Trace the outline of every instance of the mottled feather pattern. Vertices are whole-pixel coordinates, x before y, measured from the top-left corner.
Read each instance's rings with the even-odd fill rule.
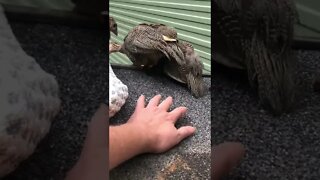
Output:
[[[112,32],[116,35],[118,35],[117,26],[117,24],[114,18],[110,16],[109,17],[109,30],[111,30],[107,33],[109,33],[109,40],[110,38],[110,32]]]
[[[139,54],[143,54],[145,56],[151,55],[160,52],[164,54],[168,59],[173,59],[179,61],[183,61],[184,56],[180,49],[177,46],[176,42],[167,42],[164,40],[162,35],[166,33],[160,34],[155,27],[159,27],[163,26],[153,24],[150,26],[146,24],[140,24],[132,29],[128,34],[124,40],[123,48],[120,52],[124,53],[132,60],[129,56],[134,56]],[[153,57],[150,61],[154,59],[154,64],[158,64],[158,60],[162,58],[161,54],[157,59]],[[134,61],[139,61],[139,59],[133,57]],[[164,30],[166,29],[162,29],[162,31]]]
[[[163,25],[161,25],[157,27],[157,33],[161,34],[173,39],[177,39],[178,37],[176,30],[167,26]]]
[[[294,103],[296,94],[295,90],[294,73],[296,62],[291,46],[293,39],[293,24],[298,19],[296,9],[293,0],[214,0],[213,6],[217,16],[216,29],[216,35],[219,40],[217,46],[223,46],[217,51],[229,58],[234,58],[233,61],[242,61],[242,65],[247,69],[249,81],[252,86],[257,85],[260,99],[264,105],[271,107],[274,113],[277,114],[290,110]]]
[[[187,84],[191,91],[196,97],[200,97],[204,95],[204,86],[202,74],[203,69],[203,65],[198,55],[194,50],[193,46],[189,43],[184,41],[179,41],[179,46],[182,50],[183,54],[184,53],[185,57],[184,61],[179,64],[178,62],[178,65],[181,76],[185,76]]]
[[[165,67],[165,72],[174,71],[169,73],[171,77],[179,81],[187,83],[189,88],[196,97],[201,97],[204,93],[202,74],[203,65],[201,62],[199,56],[195,52],[191,44],[178,39],[178,35],[176,30],[163,24],[149,24],[143,23],[136,26],[130,31],[129,31],[119,52],[126,54],[133,64],[143,69],[148,69],[160,64],[164,63]]]

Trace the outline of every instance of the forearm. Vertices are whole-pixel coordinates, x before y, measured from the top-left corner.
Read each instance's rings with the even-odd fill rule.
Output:
[[[108,119],[107,121],[108,115],[108,110],[107,106],[102,104],[97,111],[93,116],[89,124],[88,129],[87,135],[80,158],[76,164],[68,174],[66,180],[82,180],[101,179],[105,179],[108,175],[108,160],[107,156],[108,150],[107,145],[108,137],[107,139],[108,133]]]
[[[127,123],[119,126],[110,126],[109,131],[110,132],[109,137],[109,164],[110,170],[122,163],[130,159],[135,156],[145,152],[146,150],[146,141],[144,140],[145,136],[144,136],[142,131],[137,128],[133,127],[132,125]]]

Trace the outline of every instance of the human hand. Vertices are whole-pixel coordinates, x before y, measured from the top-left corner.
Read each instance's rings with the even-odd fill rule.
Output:
[[[73,168],[69,171],[67,175],[66,180],[82,180],[101,179],[105,179],[108,175],[108,143],[108,132],[109,128],[108,117],[108,106],[104,104],[101,104],[98,109],[94,114],[91,119],[88,125],[88,129],[87,133],[81,154],[79,159]]]
[[[160,104],[161,95],[157,95],[150,100],[148,105],[145,108],[145,98],[143,95],[139,97],[135,110],[133,114],[130,118],[127,123],[128,126],[133,126],[137,131],[141,133],[141,140],[144,141],[145,146],[143,149],[146,151],[143,153],[161,153],[166,151],[181,142],[181,141],[194,133],[196,129],[191,126],[184,126],[177,129],[174,125],[178,119],[184,116],[187,111],[187,107],[179,107],[168,113],[169,109],[173,102],[172,97],[168,97]]]
[[[211,154],[211,179],[216,180],[218,180],[229,173],[230,171],[238,165],[245,155],[245,148],[243,144],[236,142],[225,142],[218,145],[212,147]]]

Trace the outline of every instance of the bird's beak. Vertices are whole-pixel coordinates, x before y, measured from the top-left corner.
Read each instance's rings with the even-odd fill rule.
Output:
[[[166,36],[162,35],[164,40],[167,41],[172,42],[176,42],[177,40],[176,39],[172,39]]]

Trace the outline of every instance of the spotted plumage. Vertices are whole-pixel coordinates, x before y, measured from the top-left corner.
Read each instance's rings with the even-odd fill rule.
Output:
[[[213,0],[213,11],[216,19],[213,21],[215,40],[216,45],[213,59],[218,62],[232,68],[246,69],[247,71],[250,84],[258,89],[260,100],[266,107],[270,107],[275,114],[279,114],[291,110],[296,99],[296,84],[294,76],[296,64],[296,57],[291,49],[291,45],[293,40],[293,32],[294,24],[297,19],[297,13],[293,0]]]
[[[110,41],[110,37],[110,32],[112,32],[116,35],[118,35],[117,23],[116,22],[114,18],[110,16],[109,17],[109,41]],[[109,54],[110,54],[114,52],[117,52],[120,47],[121,46],[113,42],[110,43],[110,42],[109,43]]]
[[[198,55],[194,50],[193,46],[189,43],[184,41],[179,40],[178,45],[178,46],[182,51],[184,55],[184,57],[183,61],[176,61],[166,60],[164,63],[164,69],[163,69],[166,74],[172,78],[182,83],[186,83],[188,87],[191,91],[194,96],[197,97],[202,97],[204,94],[204,86],[202,74],[203,69],[203,65]]]
[[[195,52],[193,46],[189,43],[178,39],[178,35],[176,30],[163,24],[149,24],[143,23],[133,28],[124,39],[123,45],[119,48],[119,52],[126,54],[135,66],[139,67],[142,69],[149,69],[155,67],[160,64],[163,64],[164,72],[171,77],[176,80],[187,84],[192,93],[196,97],[200,97],[204,95],[202,72],[203,65],[199,57]]]
[[[110,32],[112,32],[116,35],[118,35],[117,24],[114,18],[110,16],[109,17],[109,24]]]
[[[158,24],[153,24],[149,25],[144,23],[145,24],[140,24],[132,29],[127,35],[124,40],[124,42],[119,51],[127,55],[130,60],[132,61],[135,66],[140,67],[144,69],[153,67],[158,64],[159,60],[164,57],[175,60],[182,61],[184,57],[182,51],[178,48],[176,39],[177,35],[176,31],[171,28],[164,25]]]

